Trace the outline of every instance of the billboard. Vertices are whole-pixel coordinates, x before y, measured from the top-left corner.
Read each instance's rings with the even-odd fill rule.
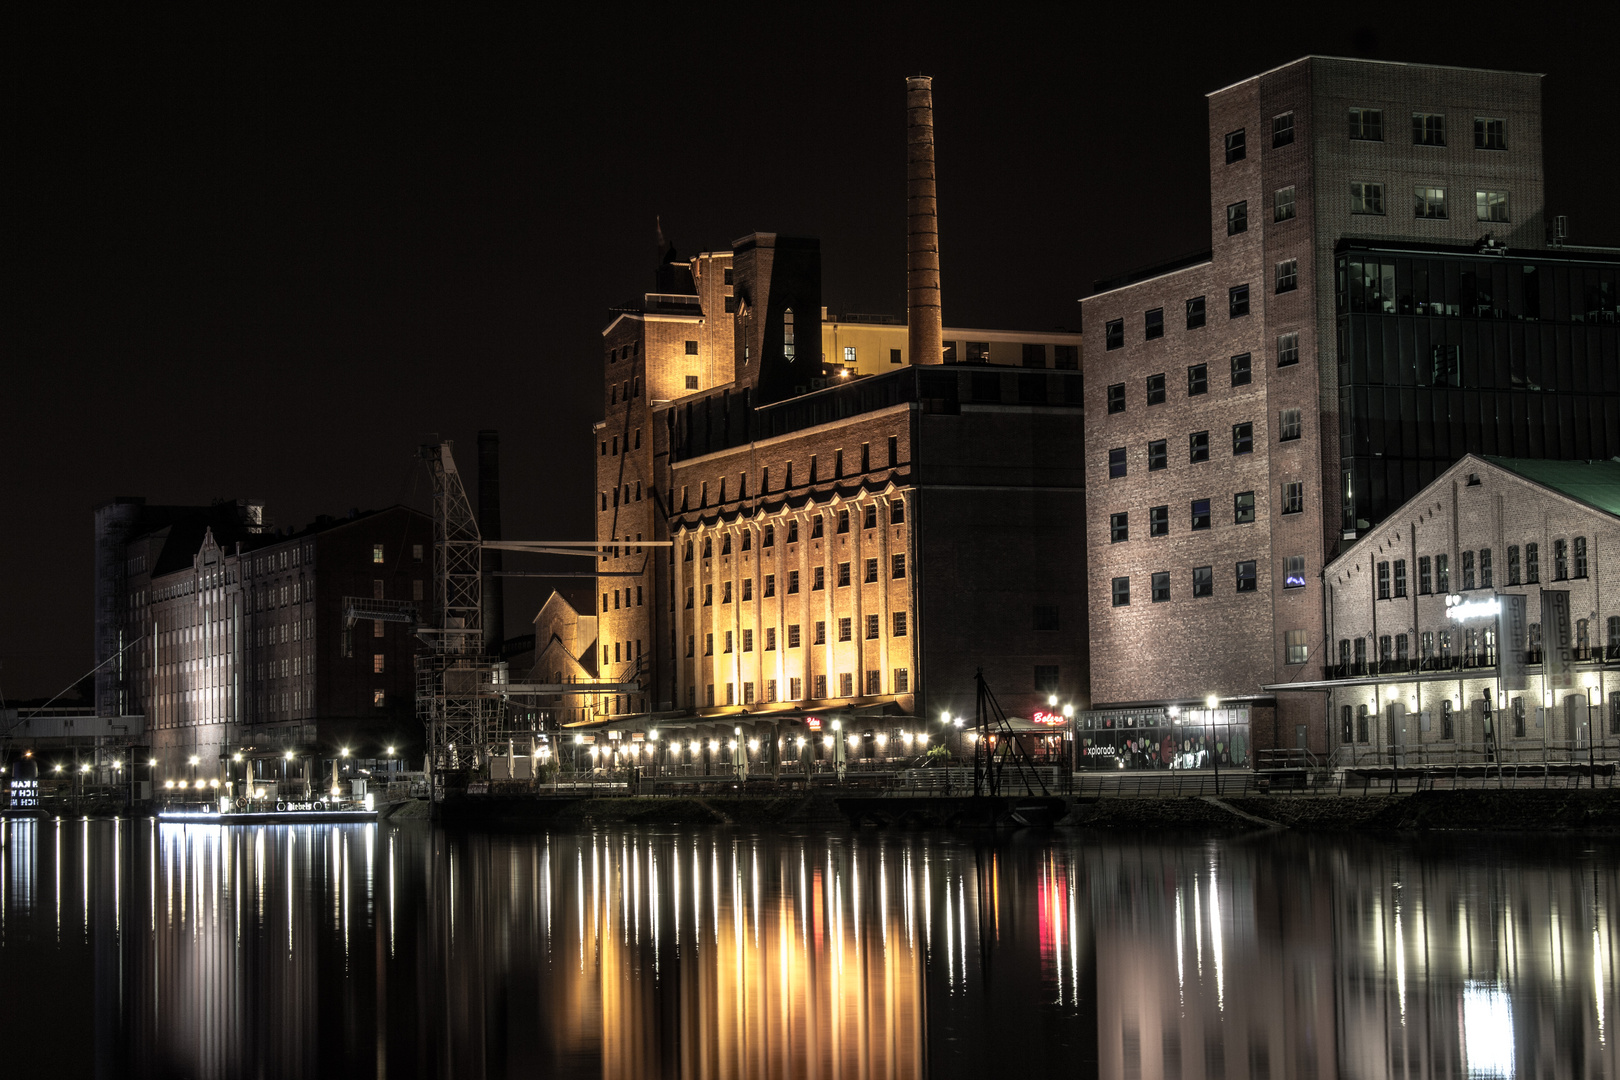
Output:
[[[1572,688],[1575,684],[1575,663],[1570,616],[1570,595],[1568,591],[1542,589],[1541,594],[1543,638],[1543,669],[1546,688]]]
[[[1526,672],[1527,640],[1527,596],[1509,594],[1500,597],[1497,639],[1498,675],[1501,691],[1524,691],[1529,686]]]

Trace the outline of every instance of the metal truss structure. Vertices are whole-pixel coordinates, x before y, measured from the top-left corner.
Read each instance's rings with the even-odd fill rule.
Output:
[[[1037,785],[1042,796],[1049,794],[1044,782],[992,693],[981,671],[976,672],[977,698],[974,749],[974,796],[998,796],[1011,793],[1014,780],[1023,788],[1021,794],[1035,795]],[[1007,765],[1012,766],[1014,776],[1010,777],[1004,775]]]

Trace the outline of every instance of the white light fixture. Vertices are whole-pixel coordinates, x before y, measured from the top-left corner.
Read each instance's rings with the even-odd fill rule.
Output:
[[[1219,699],[1217,695],[1212,693],[1207,696],[1205,703],[1207,708],[1211,710],[1217,709],[1219,705]]]

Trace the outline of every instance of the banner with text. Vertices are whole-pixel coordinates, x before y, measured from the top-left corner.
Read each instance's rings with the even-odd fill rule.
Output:
[[[1524,691],[1528,684],[1526,669],[1527,643],[1527,596],[1509,594],[1501,596],[1498,617],[1498,675],[1501,691]]]
[[[1541,592],[1543,651],[1543,669],[1546,688],[1572,688],[1575,684],[1575,666],[1570,617],[1570,593],[1566,590],[1543,590]]]

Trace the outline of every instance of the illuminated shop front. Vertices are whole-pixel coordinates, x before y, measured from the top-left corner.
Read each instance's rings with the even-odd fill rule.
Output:
[[[1190,769],[1215,768],[1217,758],[1221,766],[1246,767],[1250,764],[1250,705],[1244,704],[1213,708],[1168,706],[1087,711],[1077,714],[1077,769]]]

